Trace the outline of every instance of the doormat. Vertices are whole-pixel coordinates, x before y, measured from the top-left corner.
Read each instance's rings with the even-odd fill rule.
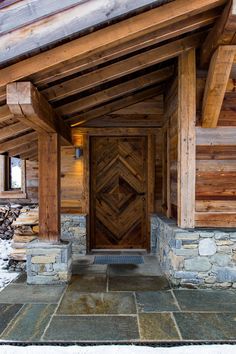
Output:
[[[125,256],[121,255],[111,255],[107,256],[106,255],[102,256],[95,256],[94,260],[94,264],[143,264],[144,262],[144,260],[142,256],[138,256],[126,255]]]

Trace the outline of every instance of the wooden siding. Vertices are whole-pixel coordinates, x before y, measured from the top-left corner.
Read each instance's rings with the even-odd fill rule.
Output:
[[[211,129],[207,129],[207,134],[204,128],[197,128],[196,171],[196,226],[221,227],[236,227],[236,151],[235,130],[231,128],[225,129],[219,128]]]

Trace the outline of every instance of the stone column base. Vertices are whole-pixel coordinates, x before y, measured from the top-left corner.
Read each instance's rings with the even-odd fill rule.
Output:
[[[69,282],[71,278],[72,258],[72,248],[70,242],[60,242],[54,243],[46,242],[38,240],[34,240],[28,244],[27,249],[27,284],[60,284]]]

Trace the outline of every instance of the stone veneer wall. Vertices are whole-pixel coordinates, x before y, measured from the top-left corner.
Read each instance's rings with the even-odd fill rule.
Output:
[[[66,241],[70,241],[72,244],[72,260],[76,260],[79,256],[87,254],[86,253],[86,216],[81,214],[62,214],[61,217],[61,240]]]
[[[236,288],[236,230],[204,229],[185,230],[177,227],[175,221],[159,215],[153,215],[151,219],[152,253],[156,253],[159,259],[160,265],[163,271],[174,285],[180,286],[184,286],[212,288]]]

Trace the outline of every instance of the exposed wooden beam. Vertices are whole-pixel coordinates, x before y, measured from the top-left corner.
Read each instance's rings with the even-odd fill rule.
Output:
[[[31,128],[41,133],[46,132],[50,133],[57,132],[65,142],[71,144],[71,134],[70,127],[56,114],[51,106],[32,84],[29,82],[18,82],[14,83],[7,84],[7,103],[10,110],[12,114],[16,115],[17,118],[27,124]]]
[[[236,46],[220,46],[216,51],[212,57],[210,66],[205,87],[202,108],[202,126],[206,128],[213,128],[217,126],[218,120],[220,113],[224,97],[232,66],[234,58],[236,51]]]
[[[196,169],[195,165],[196,157],[195,127],[196,111],[196,74],[195,51],[194,49],[181,54],[179,58],[178,81],[178,167],[177,190],[177,196],[178,210],[177,214],[178,222],[178,226],[184,228],[194,228],[195,222],[195,181]]]
[[[200,45],[205,34],[200,33],[177,40],[149,51],[139,54],[100,69],[93,71],[89,73],[64,82],[46,89],[42,91],[43,95],[50,101],[56,101],[77,93],[90,89],[94,87],[123,76],[146,68],[150,66],[172,58],[178,56],[183,51],[188,50],[194,47],[194,48]]]
[[[216,49],[221,45],[225,45],[236,44],[236,0],[229,0],[221,16],[217,21],[215,25],[208,35],[202,47],[201,53],[200,62],[201,67],[206,68],[208,67],[211,58]]]
[[[164,89],[163,86],[157,86],[159,87],[151,88],[147,89],[143,91],[135,93],[127,97],[119,99],[111,103],[106,104],[101,107],[94,109],[85,113],[80,114],[76,117],[68,119],[68,123],[69,122],[74,126],[78,126],[83,124],[86,122],[116,111],[119,109],[133,105],[133,104],[144,100],[144,99],[153,97],[159,94],[162,94]]]
[[[171,2],[159,8],[153,9],[143,14],[138,15],[126,20],[110,26],[50,50],[44,53],[39,54],[15,64],[8,66],[0,71],[0,88],[5,86],[9,83],[19,80],[46,69],[53,68],[60,64],[64,63],[68,60],[76,60],[85,57],[89,54],[93,54],[106,48],[110,48],[120,43],[126,42],[130,40],[185,19],[197,14],[225,3],[225,0],[178,0],[178,2]]]
[[[21,154],[20,157],[22,160],[31,159],[31,158],[36,156],[38,159],[38,148],[34,148],[30,150]]]
[[[60,141],[58,133],[46,133],[44,134],[39,134],[39,142],[38,147],[39,155],[39,238],[49,241],[58,241],[60,238],[60,166]]]
[[[56,112],[64,116],[72,116],[79,113],[92,108],[93,107],[109,101],[123,96],[129,94],[133,93],[141,88],[145,88],[150,86],[156,83],[157,84],[166,80],[170,78],[173,74],[173,67],[166,67],[168,68],[161,69],[155,72],[150,73],[125,82],[111,87],[102,91],[97,92],[91,95],[72,102],[64,105],[60,107],[56,108]]]
[[[21,133],[26,132],[31,129],[30,128],[30,127],[25,125],[20,122],[19,122],[7,126],[3,128],[0,128],[0,141],[8,138],[11,137],[15,136]]]
[[[25,144],[26,142],[29,143],[37,139],[38,134],[36,133],[38,132],[29,132],[31,133],[27,133],[20,137],[14,138],[11,139],[6,142],[1,143],[0,146],[0,154],[7,152],[11,149],[14,148],[20,147],[20,146]]]
[[[72,75],[81,71],[112,60],[151,46],[158,43],[168,40],[188,32],[191,32],[200,28],[211,25],[220,14],[219,12],[219,8],[215,8],[203,13],[198,14],[194,16],[162,28],[137,38],[111,48],[100,51],[97,54],[89,55],[82,59],[58,65],[56,69],[52,70],[44,70],[44,73],[40,72],[33,75],[32,77],[34,84],[38,87],[42,87],[60,79],[60,80],[67,76]],[[0,101],[4,99],[4,91],[0,90]]]

